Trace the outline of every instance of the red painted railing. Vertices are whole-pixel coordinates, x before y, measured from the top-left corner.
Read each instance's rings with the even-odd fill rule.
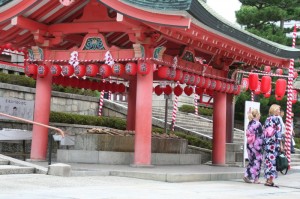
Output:
[[[51,129],[56,130],[63,138],[65,135],[65,134],[61,129],[47,125],[40,123],[29,120],[28,120],[21,118],[13,116],[3,113],[0,112],[0,115],[10,118],[22,121],[24,122],[33,124],[45,127]]]

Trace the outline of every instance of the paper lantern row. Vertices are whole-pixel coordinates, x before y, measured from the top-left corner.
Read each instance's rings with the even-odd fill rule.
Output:
[[[206,84],[205,87],[195,87],[195,89],[191,86],[188,85],[184,87],[184,89],[179,85],[178,85],[173,88],[169,85],[166,85],[164,88],[159,85],[158,85],[152,90],[156,93],[155,94],[159,96],[160,95],[163,93],[167,95],[169,95],[173,92],[176,96],[178,96],[182,95],[183,91],[187,96],[189,96],[194,93],[200,95],[201,95],[204,93],[209,94],[207,95],[213,96],[213,92],[215,91],[222,92],[230,94],[239,95],[240,91],[240,86],[238,85],[227,83],[222,82],[222,83],[221,87],[216,88],[216,84],[213,83],[208,86]]]
[[[283,69],[279,68],[275,70],[275,74],[280,75],[284,74],[283,73]],[[265,72],[270,73],[271,71],[271,67],[269,66],[265,66],[264,69]],[[298,72],[296,71],[294,71],[293,75],[295,79],[298,77]]]
[[[253,73],[249,73],[249,78],[243,78],[241,83],[241,87],[242,91],[244,91],[248,90],[248,88],[252,91],[257,95],[262,94],[264,94],[264,97],[269,98],[271,94],[272,88],[271,84],[272,80],[270,76],[263,76],[259,82],[258,74]],[[287,82],[285,79],[280,78],[276,80],[275,87],[275,96],[276,100],[282,100],[285,95],[286,92]],[[292,94],[293,92],[293,97],[292,102],[293,104],[297,102],[297,91],[293,89]]]
[[[0,46],[0,52],[4,51],[5,50],[17,51],[21,53],[24,53],[24,56],[27,52],[27,49],[25,48],[21,48],[17,49],[13,47],[11,43],[7,43],[5,44]]]
[[[46,76],[50,73],[53,76],[60,76],[60,75],[68,77],[74,75],[80,78],[84,76],[94,77],[99,75],[103,78],[106,78],[110,76],[122,76],[123,74],[132,75],[136,75],[137,73],[143,75],[147,75],[150,71],[150,65],[146,62],[142,62],[138,64],[134,62],[129,62],[125,65],[120,63],[116,63],[111,66],[107,65],[108,64],[103,64],[99,66],[96,64],[92,64],[84,65],[80,64],[76,66],[68,65],[63,65],[63,66],[56,64],[49,66],[42,64],[41,65],[31,64],[26,65],[25,70],[25,74],[28,76],[33,77],[37,76],[42,78]]]
[[[205,83],[207,88],[211,81],[212,82],[215,81],[216,85],[217,88],[221,86],[222,82],[221,80],[217,80],[191,73],[183,71],[179,69],[174,69],[167,66],[160,66],[162,67],[158,68],[157,73],[158,77],[162,79],[176,82],[180,82],[178,83],[194,86],[204,87]]]
[[[89,89],[95,91],[97,91],[96,90],[100,92],[104,90],[106,92],[110,91],[113,93],[122,93],[126,92],[126,86],[122,83],[118,83],[114,82],[112,83],[108,82],[84,80],[85,79],[79,79],[75,77],[71,78],[59,76],[57,77],[53,77],[53,84],[58,85],[60,85],[64,87],[69,87],[81,89]]]

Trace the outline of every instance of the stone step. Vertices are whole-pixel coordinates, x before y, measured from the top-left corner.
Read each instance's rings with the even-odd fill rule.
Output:
[[[292,160],[290,164],[291,166],[292,169],[293,167],[294,166],[300,166],[300,162],[296,162]]]
[[[14,165],[0,165],[0,175],[17,174],[33,174],[35,170],[35,168],[31,167],[25,167]]]
[[[9,163],[9,161],[8,160],[0,159],[0,165],[8,165]]]

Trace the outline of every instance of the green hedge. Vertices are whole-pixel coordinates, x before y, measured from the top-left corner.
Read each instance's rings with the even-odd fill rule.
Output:
[[[199,115],[201,115],[212,116],[213,114],[213,109],[208,108],[198,107],[198,111]],[[183,106],[179,107],[179,111],[184,112],[191,113],[195,113],[195,107],[191,105],[181,105]]]
[[[192,135],[188,135],[182,132],[175,131],[174,134],[179,137],[188,140],[188,144],[194,146],[208,149],[212,149],[212,143],[208,141],[203,140],[197,137]],[[153,127],[152,130],[152,132],[158,133],[162,134],[166,132],[164,130],[163,128]],[[168,130],[167,134],[173,133],[172,131]]]
[[[23,75],[19,75],[11,74],[0,73],[0,82],[4,83],[11,84],[28,87],[35,88],[36,86],[36,81],[33,79]],[[86,90],[82,89],[78,89],[69,87],[65,87],[56,85],[52,85],[52,90],[55,91],[68,93],[95,97],[99,96],[99,92],[97,91]]]
[[[205,141],[195,136],[184,134],[186,133],[179,132],[175,132],[175,136],[176,135],[180,137],[188,140],[188,144],[194,146],[208,149],[212,149],[212,143],[207,141]]]
[[[60,123],[75,124],[86,125],[99,126],[103,126],[117,129],[124,130],[126,129],[126,121],[122,119],[114,117],[106,117],[102,116],[100,117],[96,116],[92,116],[75,114],[58,112],[51,112],[49,121],[52,122]]]

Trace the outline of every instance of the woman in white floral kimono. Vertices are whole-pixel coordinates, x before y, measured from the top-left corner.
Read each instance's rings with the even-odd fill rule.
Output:
[[[265,155],[264,160],[265,158],[264,174],[266,181],[265,185],[268,186],[275,186],[273,180],[274,179],[278,177],[278,174],[276,170],[276,158],[278,154],[282,149],[283,151],[282,136],[282,127],[280,119],[280,106],[275,104],[274,104],[270,107],[269,112],[269,117],[266,119],[264,127],[264,135]]]

